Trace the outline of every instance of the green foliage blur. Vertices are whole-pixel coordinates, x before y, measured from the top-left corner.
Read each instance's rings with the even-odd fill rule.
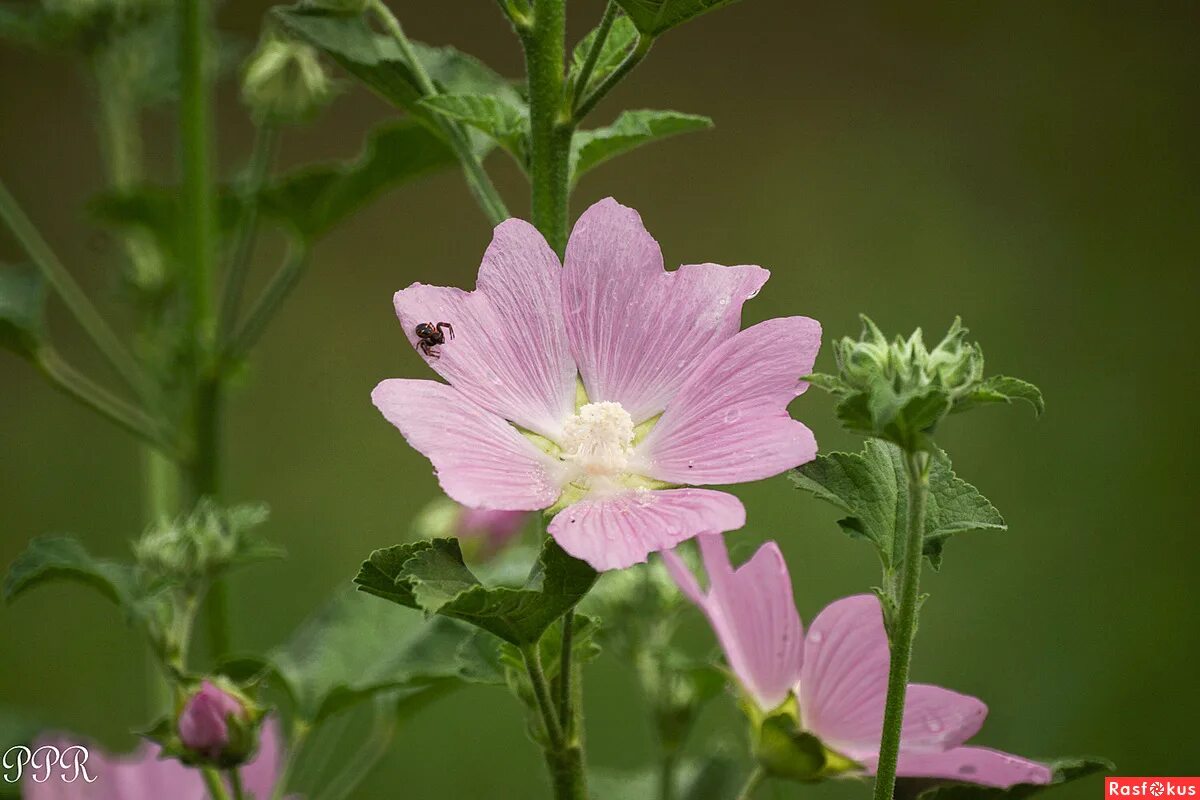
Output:
[[[861,310],[890,332],[924,325],[932,338],[957,313],[985,347],[989,369],[1036,382],[1048,400],[1042,420],[999,407],[945,420],[938,433],[958,472],[1002,511],[1010,530],[963,533],[946,544],[941,572],[929,573],[912,675],[982,697],[992,712],[976,742],[1032,756],[1103,753],[1126,775],[1193,774],[1200,749],[1200,695],[1194,685],[1200,559],[1189,476],[1196,474],[1191,356],[1200,249],[1200,89],[1194,3],[796,3],[789,0],[747,0],[674,31],[594,114],[591,125],[609,124],[622,106],[670,107],[711,117],[716,128],[632,154],[581,180],[572,213],[609,194],[638,209],[672,265],[707,261],[765,265],[773,278],[746,310],[746,323],[797,313],[821,320],[827,343],[816,368],[833,371],[829,340],[858,333]],[[438,491],[428,465],[370,405],[369,390],[383,377],[428,376],[393,317],[391,293],[415,281],[470,287],[490,232],[458,174],[448,170],[390,193],[320,243],[309,272],[253,356],[228,410],[226,500],[271,505],[263,534],[287,548],[287,562],[250,567],[231,578],[235,650],[274,648],[335,589],[348,587],[365,552],[405,540],[410,520]],[[96,553],[125,559],[142,529],[139,452],[130,439],[49,388],[24,361],[0,353],[0,565],[7,567],[35,534],[75,533]],[[0,611],[0,707],[25,708],[50,724],[126,749],[149,717],[149,654],[113,610],[70,585],[35,591]],[[105,311],[118,306],[120,247],[89,220],[83,208],[102,183],[88,91],[73,65],[51,55],[0,46],[0,174]],[[435,701],[408,720],[358,798],[539,797],[545,784],[536,748],[524,740],[522,710],[506,693],[474,686]],[[838,513],[780,478],[734,490],[748,504],[749,527],[727,538],[738,561],[766,537],[781,542],[805,621],[832,599],[865,590],[879,579],[875,554],[837,529]],[[586,666],[588,759],[595,765],[633,769],[656,755],[633,677],[611,653]],[[471,52],[507,76],[521,74],[520,49],[494,5],[473,0],[390,4],[414,38]],[[368,129],[389,115],[380,100],[350,85],[311,126],[284,133],[283,164],[355,155]],[[815,430],[823,451],[860,448],[835,422],[832,398],[811,390],[791,410]],[[726,740],[734,753],[745,746],[740,713],[725,699],[710,705],[688,747]],[[227,85],[218,130],[224,155],[248,153],[251,130]],[[267,2],[246,0],[221,6],[219,24],[252,45]],[[47,322],[76,364],[100,362],[53,300]],[[172,122],[166,111],[152,116],[144,141],[149,161],[168,175]],[[758,797],[864,797],[866,787],[836,782],[811,788],[769,783]],[[576,0],[570,6],[572,40],[581,38],[601,16],[598,0]],[[498,153],[489,162],[508,198],[525,195],[518,169]],[[693,613],[687,637],[699,655],[715,649],[708,628]],[[1061,799],[1098,797],[1098,777],[1054,791]],[[265,246],[252,281],[264,282],[284,244]],[[17,243],[0,234],[0,262],[20,261]]]

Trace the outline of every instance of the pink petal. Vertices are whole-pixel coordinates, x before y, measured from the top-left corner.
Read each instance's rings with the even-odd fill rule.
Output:
[[[791,582],[784,559],[775,541],[762,545],[751,559],[735,570],[731,566],[722,536],[705,534],[698,539],[710,585],[707,597],[701,593],[695,579],[682,560],[673,552],[663,552],[667,569],[681,589],[708,616],[733,672],[761,709],[773,710],[786,699],[800,675],[804,644],[802,624],[794,604]]]
[[[252,760],[241,768],[240,774],[245,790],[259,800],[270,800],[282,770],[285,744],[278,718],[270,715],[264,722],[260,730],[260,737],[258,751]]]
[[[899,777],[934,778],[979,784],[992,787],[1005,788],[1018,784],[1047,784],[1054,778],[1051,770],[1044,765],[1021,757],[982,747],[957,747],[944,752],[928,751],[902,751],[899,758],[897,773]],[[873,773],[875,764],[871,762],[868,766],[868,774]]]
[[[73,767],[67,770],[57,767],[46,781],[33,780],[35,774],[40,778],[45,775],[44,770],[35,772],[26,767],[22,779],[22,796],[28,800],[164,800],[205,800],[208,796],[199,772],[173,759],[159,759],[160,749],[157,745],[145,742],[127,756],[113,756],[90,743],[73,741],[62,737],[41,737],[31,748],[49,745],[57,748],[62,752],[73,746],[87,747],[88,756],[83,766],[92,782],[86,781],[82,771],[76,778]],[[67,763],[75,764],[75,756],[70,756]],[[63,776],[74,779],[69,782],[63,780]]]
[[[673,272],[665,272],[660,248],[644,227],[638,213],[609,198],[592,205],[577,221],[565,251],[562,300],[571,347],[590,401],[618,401],[638,423],[662,411],[681,384],[718,343],[733,335],[740,327],[741,305],[760,290],[770,273],[757,266],[726,267],[710,264],[684,266]]]
[[[552,519],[547,530],[567,553],[586,562],[599,571],[622,569],[647,560],[649,553],[669,549],[694,536],[706,533],[720,533],[742,527],[745,523],[745,509],[737,498],[726,493],[709,490],[687,488],[668,490],[637,490],[609,496],[585,499],[565,508]]]
[[[987,715],[987,706],[979,699],[940,687],[926,684],[909,684],[907,689],[901,739],[902,746],[913,750],[922,749],[942,751],[957,747],[978,733]]]
[[[798,689],[803,725],[833,749],[855,760],[877,755],[880,742],[889,668],[889,649],[879,601],[874,595],[858,595],[836,601],[825,608],[812,623],[806,637],[803,668]]]
[[[538,433],[555,439],[564,420],[573,413],[576,388],[576,368],[570,355],[560,305],[561,269],[557,258],[538,231],[523,220],[511,219],[499,224],[480,267],[476,291],[469,293],[459,289],[415,284],[395,294],[395,311],[412,346],[417,347],[416,327],[421,322],[450,322],[455,337],[434,348],[439,357],[426,359],[430,366],[477,405]]]
[[[808,387],[799,377],[810,374],[820,342],[820,324],[804,316],[768,320],[745,330],[721,343],[681,386],[664,413],[636,451],[647,475],[670,483],[725,484],[767,478],[815,458],[817,446],[810,428],[788,416],[787,405]]]
[[[477,406],[455,388],[432,381],[391,379],[380,383],[372,393],[372,400],[387,420],[400,429],[410,444],[433,462],[442,489],[453,499],[467,506],[514,510],[529,510],[545,508],[553,504],[560,493],[561,468],[558,463],[498,416]]]

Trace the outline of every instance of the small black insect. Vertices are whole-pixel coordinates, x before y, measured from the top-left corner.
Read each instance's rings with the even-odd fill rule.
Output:
[[[453,326],[447,322],[424,322],[416,325],[414,332],[419,339],[416,346],[429,358],[439,358],[440,354],[432,348],[445,343],[446,337],[443,328],[448,331],[450,340],[454,338]]]

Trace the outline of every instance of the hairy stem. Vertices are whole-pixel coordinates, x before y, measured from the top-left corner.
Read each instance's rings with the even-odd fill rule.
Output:
[[[928,454],[923,452],[905,453],[908,478],[908,521],[902,562],[897,614],[890,627],[890,668],[881,743],[874,790],[874,800],[889,800],[893,797],[910,663],[918,616],[920,575],[923,557],[923,541],[926,509],[929,491]]]
[[[30,258],[59,296],[80,325],[115,369],[144,400],[156,396],[153,384],[141,366],[90,301],[86,294],[57,257],[1,181],[0,184],[0,215]]]
[[[466,134],[458,123],[438,117],[439,124],[462,166],[466,180],[477,201],[494,226],[510,217],[504,202],[478,158],[472,150]],[[372,0],[368,6],[397,45],[404,59],[409,63],[423,96],[435,96],[439,93],[398,20],[381,0]]]
[[[574,712],[572,706],[572,659],[574,616],[574,609],[566,611],[561,621],[562,629],[561,641],[560,668],[558,679],[558,688],[557,713],[564,729],[564,735],[569,738],[572,733]]]
[[[245,800],[246,796],[243,789],[242,782],[239,769],[235,767],[227,771],[232,794],[232,800]]]
[[[522,35],[526,59],[530,115],[530,174],[532,194],[532,221],[561,258],[564,252],[567,238],[569,207],[569,164],[570,144],[574,128],[566,103],[564,74],[565,40],[565,0],[536,0],[532,27]]]

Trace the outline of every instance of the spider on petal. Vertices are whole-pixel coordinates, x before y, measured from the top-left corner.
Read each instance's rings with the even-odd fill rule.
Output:
[[[427,358],[440,358],[440,353],[432,348],[446,343],[446,335],[443,328],[449,333],[449,339],[454,340],[454,328],[449,322],[422,322],[415,326],[414,332],[418,339],[417,346]]]

